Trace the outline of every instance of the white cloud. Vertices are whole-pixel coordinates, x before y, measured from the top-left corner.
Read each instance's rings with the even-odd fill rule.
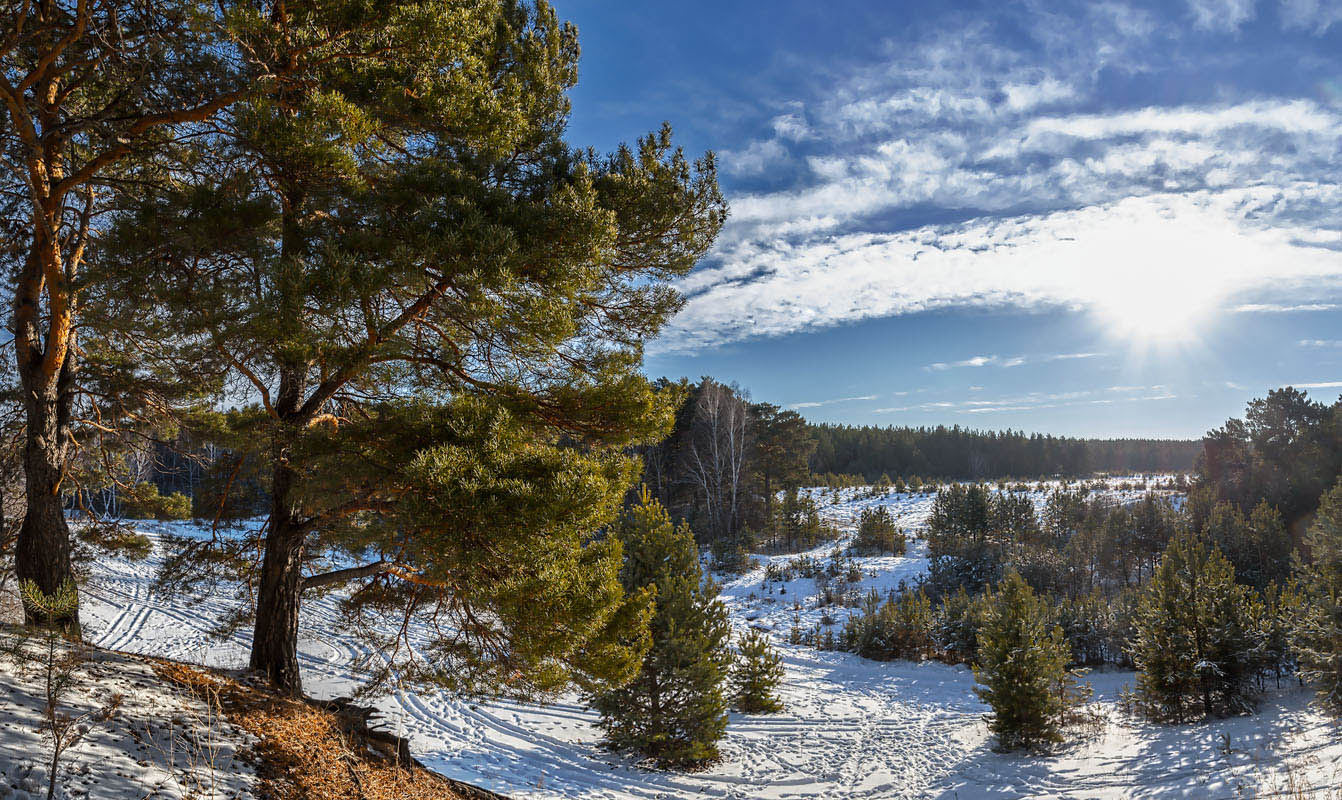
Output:
[[[980,220],[958,226],[929,226],[893,234],[854,233],[793,241],[742,242],[726,251],[722,265],[699,270],[685,281],[695,292],[655,348],[688,351],[754,336],[775,336],[869,318],[907,314],[956,306],[1093,309],[1119,325],[1135,314],[1148,321],[1208,312],[1243,292],[1342,275],[1342,252],[1300,245],[1296,228],[1252,225],[1245,215],[1258,207],[1249,191],[1150,196],[1076,210],[998,220]]]
[[[1150,108],[1107,115],[1057,115],[967,131],[916,127],[902,135],[881,139],[861,148],[806,156],[814,182],[787,190],[731,197],[733,216],[721,239],[724,247],[743,240],[814,236],[852,228],[873,216],[917,206],[986,211],[1008,210],[1027,203],[1039,206],[1074,207],[1156,192],[1279,186],[1286,190],[1275,202],[1286,204],[1338,198],[1339,185],[1328,180],[1334,154],[1342,144],[1342,116],[1308,100],[1258,101],[1213,107]],[[1292,158],[1283,157],[1280,146],[1268,146],[1272,138],[1287,140]],[[1302,229],[1301,236],[1317,235]]]
[[[758,175],[763,173],[786,157],[787,152],[783,145],[776,140],[771,139],[752,142],[746,149],[739,151],[723,150],[722,158],[726,172],[739,175]]]
[[[997,355],[977,356],[954,362],[937,362],[929,364],[924,368],[930,371],[945,371],[958,368],[994,366],[1004,368],[1011,368],[1034,362],[1047,362],[1084,359],[1099,357],[1104,354],[1088,352],[1084,353],[1064,353],[1030,357],[1024,356],[1004,357]]]
[[[1326,303],[1281,304],[1262,303],[1238,305],[1231,310],[1237,313],[1292,313],[1329,311],[1342,308],[1342,305]]]
[[[1004,47],[985,22],[890,47],[888,60],[837,77],[809,102],[779,102],[766,137],[724,157],[725,170],[760,175],[786,161],[794,182],[779,190],[730,195],[731,215],[709,260],[679,283],[689,303],[651,349],[689,352],[755,336],[776,336],[865,319],[954,307],[1072,308],[1096,310],[1117,333],[1150,332],[1163,321],[1228,308],[1248,313],[1336,308],[1322,287],[1342,288],[1342,194],[1342,112],[1303,97],[1244,99],[1227,90],[1216,103],[1110,110],[1112,96],[1098,94],[1098,75],[1109,65],[1151,64],[1156,43],[1182,34],[1150,11],[1112,1],[1085,4],[1081,13],[1055,13],[1039,3],[1020,15],[1043,52]],[[1190,6],[1195,18],[1236,28],[1257,13],[1249,0],[1199,0]],[[932,207],[947,224],[910,227]]]
[[[1174,134],[1184,137],[1209,135],[1240,127],[1270,128],[1295,133],[1327,133],[1336,129],[1339,117],[1308,100],[1256,101],[1210,108],[1188,107],[1164,108],[1150,107],[1138,110],[1106,115],[1092,114],[1042,118],[1032,121],[1027,127],[1027,136],[1033,138],[1054,134],[1080,139],[1097,139],[1144,134]]]
[[[981,367],[991,365],[996,365],[1009,366],[1003,363],[997,355],[992,356],[976,356],[956,362],[938,362],[927,365],[926,369],[934,371],[943,371],[956,368],[971,367]],[[1017,364],[1011,364],[1010,366],[1018,365],[1019,361]]]
[[[801,141],[812,137],[813,133],[804,117],[799,112],[776,116],[771,122],[771,126],[777,138],[793,141]]]
[[[1187,0],[1196,26],[1203,29],[1217,31],[1235,31],[1256,14],[1256,0]]]
[[[1097,392],[1092,390],[1047,393],[1035,392],[995,399],[928,402],[897,407],[875,409],[873,413],[884,414],[923,412],[965,414],[981,414],[1019,412],[1083,405],[1107,405],[1159,401],[1175,399],[1179,396],[1167,391],[1137,396],[1119,397],[1096,397]],[[1164,387],[1150,387],[1151,390],[1158,390]]]
[[[1035,83],[1010,83],[1003,87],[1007,108],[1014,112],[1023,112],[1032,110],[1038,107],[1076,98],[1078,94],[1076,87],[1052,77],[1047,77]]]
[[[1334,25],[1342,21],[1342,0],[1281,0],[1281,15],[1283,26],[1289,29],[1307,30],[1316,34],[1323,34]]]
[[[1342,347],[1342,341],[1336,340],[1312,339],[1303,339],[1298,342],[1299,346],[1309,348],[1333,348]]]

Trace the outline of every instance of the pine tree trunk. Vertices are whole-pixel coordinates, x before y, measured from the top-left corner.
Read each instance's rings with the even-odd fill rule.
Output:
[[[34,420],[30,413],[25,449],[26,510],[16,543],[15,558],[16,577],[21,581],[33,581],[45,594],[53,594],[67,581],[75,580],[71,564],[70,539],[59,489],[62,471],[63,453],[49,437],[31,427]],[[77,606],[65,617],[54,621],[73,638],[78,638],[80,631]],[[44,619],[25,612],[25,623],[30,626],[44,623]],[[47,410],[50,416],[54,416],[55,408]]]
[[[301,593],[304,533],[296,523],[292,499],[295,471],[283,462],[275,465],[272,486],[272,504],[258,596],[250,668],[265,673],[275,688],[291,696],[302,697],[302,684],[297,655],[297,647]]]
[[[15,547],[15,575],[21,581],[33,581],[42,592],[52,594],[67,581],[74,582],[69,529],[65,517],[61,490],[70,440],[70,425],[74,364],[71,332],[57,330],[47,339],[47,349],[56,348],[51,361],[36,344],[42,340],[37,330],[37,301],[34,284],[40,285],[42,253],[37,252],[41,242],[33,250],[21,275],[15,300],[16,364],[24,399],[25,421],[24,467],[26,508]],[[74,639],[80,635],[78,607],[54,622]],[[25,613],[26,625],[42,624],[43,620]]]
[[[289,447],[294,430],[307,422],[299,419],[308,366],[300,363],[281,363],[274,410],[280,425],[272,454],[271,506],[256,611],[254,634],[250,663],[251,668],[265,673],[276,689],[295,697],[302,697],[302,684],[297,655],[303,560],[306,531],[301,527],[295,492],[298,473],[289,463]],[[292,282],[299,269],[282,269],[278,284],[281,301],[278,318],[282,335],[290,341],[298,340],[303,322],[301,287]],[[296,211],[303,203],[297,193],[285,196],[282,253],[286,261],[301,251],[302,237],[297,228]]]

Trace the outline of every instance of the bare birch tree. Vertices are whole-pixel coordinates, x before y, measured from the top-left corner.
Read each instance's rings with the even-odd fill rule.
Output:
[[[750,442],[750,415],[748,402],[731,387],[706,378],[701,386],[696,402],[687,457],[689,477],[702,497],[705,518],[700,533],[714,540],[727,539],[734,544],[741,531],[742,506],[746,498],[746,466]]]

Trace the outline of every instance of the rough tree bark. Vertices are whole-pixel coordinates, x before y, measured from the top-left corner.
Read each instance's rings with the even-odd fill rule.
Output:
[[[82,258],[83,242],[67,257],[54,233],[61,228],[64,201],[36,203],[33,240],[17,285],[14,300],[15,354],[26,419],[23,462],[25,474],[25,512],[15,547],[15,575],[21,581],[32,581],[46,594],[54,593],[63,583],[75,581],[70,556],[71,546],[61,490],[69,444],[75,370],[73,320],[75,305],[70,286],[70,276]],[[81,633],[77,606],[67,616],[52,621],[74,638]],[[49,178],[60,179],[59,167],[36,159],[30,168]],[[44,290],[48,300],[49,318],[45,333],[42,329],[41,299]],[[38,624],[46,620],[25,609],[25,624]],[[80,239],[87,235],[87,204]]]
[[[305,535],[296,518],[292,497],[296,473],[278,456],[273,472],[272,502],[259,590],[250,668],[264,673],[277,690],[296,697],[302,696],[302,684],[297,655],[300,604],[303,586],[302,575]]]
[[[292,439],[312,415],[303,411],[309,364],[291,360],[280,365],[277,392],[271,412],[277,425],[271,454],[272,468],[271,503],[257,604],[253,643],[249,662],[252,669],[265,673],[276,689],[296,697],[302,696],[302,682],[297,656],[297,649],[306,529],[294,497],[298,476],[289,459]],[[297,259],[303,241],[296,217],[304,199],[299,191],[290,191],[284,194],[283,229],[281,245],[281,260]],[[282,277],[277,283],[281,299],[279,308],[281,331],[295,338],[304,323],[301,291]],[[298,271],[282,271],[282,275],[292,275]]]
[[[15,549],[15,572],[20,581],[33,581],[44,593],[53,594],[65,581],[73,581],[70,540],[60,491],[66,452],[68,448],[70,399],[67,391],[37,395],[28,388],[34,381],[24,380],[27,417],[24,457],[26,508]],[[77,638],[80,632],[77,608],[64,618],[54,621],[71,636]],[[30,625],[45,621],[25,610],[25,622]]]

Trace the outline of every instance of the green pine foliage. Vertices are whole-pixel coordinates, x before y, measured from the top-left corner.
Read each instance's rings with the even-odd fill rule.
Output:
[[[934,624],[934,637],[940,649],[940,657],[950,663],[973,663],[977,657],[979,645],[979,631],[984,611],[984,596],[972,596],[960,586],[955,592],[941,600]]]
[[[790,487],[782,492],[782,496],[773,508],[773,517],[768,529],[767,543],[771,551],[794,553],[812,548],[824,541],[836,538],[839,534],[834,527],[821,520],[817,503],[810,495],[799,492],[796,487]]]
[[[929,549],[929,586],[935,594],[947,594],[962,586],[972,593],[978,593],[1001,574],[1004,559],[1008,524],[1015,525],[1018,521],[1012,519],[1018,510],[1016,506],[982,485],[954,484],[937,492],[928,521],[927,537]]]
[[[1299,578],[1305,601],[1299,609],[1295,645],[1300,660],[1302,676],[1316,685],[1320,701],[1336,713],[1342,714],[1342,482],[1324,495],[1317,515],[1306,536],[1305,545],[1309,560],[1298,565]]]
[[[811,478],[808,462],[815,449],[815,440],[811,435],[806,420],[795,411],[783,409],[770,403],[757,403],[752,406],[751,425],[753,429],[754,441],[750,461],[765,502],[764,517],[767,523],[773,521],[775,496],[779,489],[795,489]]]
[[[1247,517],[1229,502],[1220,502],[1213,507],[1202,530],[1218,547],[1234,567],[1237,580],[1261,590],[1274,581],[1281,582],[1289,576],[1292,546],[1288,532],[1280,514],[1265,502],[1258,503]]]
[[[1127,667],[1131,665],[1127,652],[1131,631],[1131,622],[1135,591],[1129,590],[1109,598],[1097,590],[1074,597],[1060,597],[1057,602],[1059,621],[1072,652],[1071,664],[1083,666],[1098,666],[1104,664],[1114,664]]]
[[[625,561],[619,577],[628,593],[651,592],[656,600],[649,628],[650,643],[636,677],[625,686],[596,694],[592,700],[609,746],[646,757],[665,767],[681,768],[705,765],[719,759],[717,744],[726,729],[728,701],[724,689],[731,663],[730,628],[725,607],[715,598],[716,587],[705,582],[692,532],[685,525],[675,526],[663,507],[644,490],[638,503],[625,512],[618,527],[618,538],[623,547]]]
[[[591,535],[614,520],[638,464],[617,452],[553,446],[506,409],[467,396],[452,403],[393,403],[367,408],[365,419],[314,431],[294,454],[315,468],[298,495],[306,508],[343,493],[366,496],[369,505],[385,505],[380,514],[348,516],[324,526],[316,542],[338,551],[394,553],[394,563],[415,566],[341,604],[350,628],[360,631],[383,652],[395,652],[396,635],[377,637],[377,624],[386,614],[410,612],[451,626],[440,634],[431,634],[424,650],[431,657],[396,663],[397,677],[473,693],[529,696],[554,692],[573,682],[583,686],[625,682],[637,671],[642,649],[621,645],[623,636],[636,640],[649,603],[636,592],[626,593],[620,580],[621,551],[618,539]],[[391,663],[369,663],[374,681],[390,677]],[[394,453],[409,454],[402,461],[385,458]]]
[[[1018,574],[1010,571],[985,598],[976,659],[972,669],[980,685],[975,691],[994,711],[989,725],[1003,750],[1036,749],[1060,742],[1069,699],[1075,697],[1067,669],[1070,653],[1061,629],[1055,622],[1048,599],[1035,594]]]
[[[757,630],[752,629],[740,638],[738,645],[737,658],[732,668],[731,677],[733,689],[733,708],[739,712],[751,714],[775,714],[784,710],[784,706],[778,695],[778,689],[784,674],[780,655],[770,642],[768,636]]]
[[[866,596],[860,611],[849,616],[840,635],[840,643],[844,649],[870,659],[885,661],[898,659],[920,661],[933,657],[937,652],[934,630],[936,621],[929,598],[921,589],[914,591],[905,590],[882,603],[874,588]]]
[[[1299,660],[1293,645],[1300,616],[1306,609],[1303,595],[1297,582],[1292,579],[1283,584],[1270,583],[1261,594],[1262,606],[1262,617],[1260,623],[1260,645],[1258,649],[1258,672],[1260,685],[1264,684],[1267,674],[1272,676],[1278,689],[1282,686],[1283,679],[1299,671]]]
[[[1330,404],[1310,399],[1305,391],[1284,386],[1250,402],[1242,419],[1230,419],[1223,427],[1210,432],[1204,437],[1197,487],[1190,500],[1202,495],[1200,516],[1220,501],[1229,502],[1246,514],[1261,502],[1278,510],[1288,527],[1293,527],[1319,506],[1321,496],[1336,483],[1342,472],[1342,400]]]
[[[1176,536],[1164,553],[1156,573],[1141,593],[1135,616],[1133,656],[1138,671],[1137,692],[1145,713],[1155,720],[1181,723],[1197,717],[1242,713],[1252,708],[1252,690],[1263,615],[1262,605],[1247,588],[1235,582],[1234,568],[1215,546],[1187,531]]]
[[[860,515],[857,533],[851,548],[853,552],[862,555],[903,555],[906,548],[906,538],[904,532],[898,527],[886,506],[863,509]]]
[[[191,517],[192,505],[191,498],[176,492],[165,495],[161,494],[157,486],[147,482],[141,482],[132,487],[126,496],[122,498],[122,516],[129,519],[152,519],[160,521],[187,519]]]

